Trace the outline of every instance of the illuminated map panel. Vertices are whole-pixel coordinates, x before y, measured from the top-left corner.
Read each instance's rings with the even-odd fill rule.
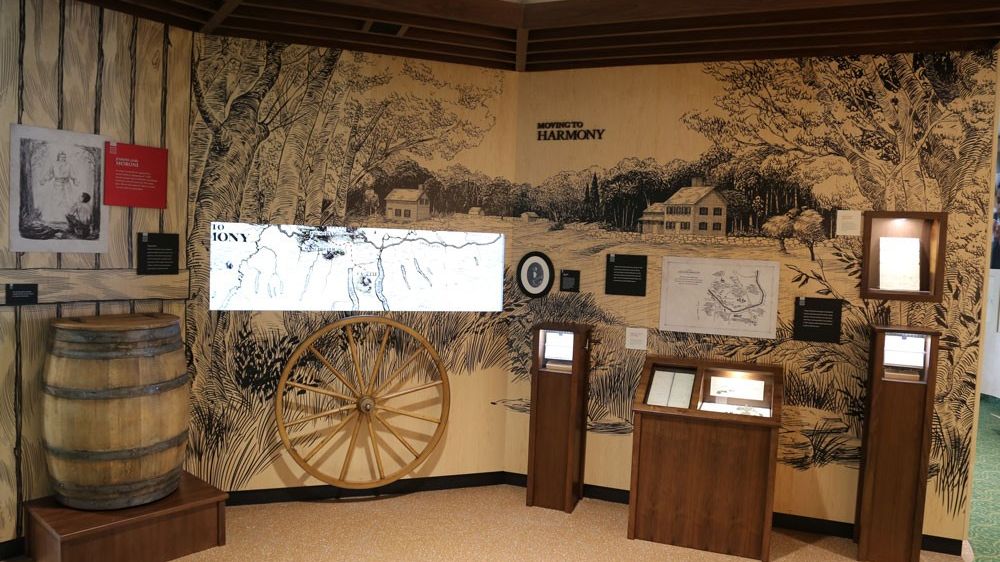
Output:
[[[210,309],[215,310],[385,311],[500,311],[502,307],[504,267],[504,238],[502,234],[370,228],[322,227],[286,225],[261,225],[213,222],[211,233],[210,262]]]

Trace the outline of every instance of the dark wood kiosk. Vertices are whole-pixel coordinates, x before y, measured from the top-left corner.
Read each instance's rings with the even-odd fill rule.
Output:
[[[863,438],[863,456],[857,508],[858,560],[885,562],[918,561],[920,553],[937,362],[939,332],[911,327],[874,327],[869,378],[866,423]]]
[[[628,538],[640,539],[768,561],[769,554],[777,443],[783,390],[781,367],[664,357],[648,357],[633,405],[634,423]]]
[[[935,212],[904,212],[866,211],[864,215],[861,291],[862,298],[936,302],[941,302],[944,280],[947,213]]]
[[[108,511],[85,511],[62,506],[52,496],[25,503],[27,554],[37,562],[163,562],[225,544],[225,502],[229,495],[185,472],[181,476],[177,490],[160,500],[140,506]]]
[[[590,326],[561,323],[543,323],[533,327],[531,400],[526,504],[572,512],[582,495],[584,468],[586,425],[587,379],[589,371],[589,346]]]

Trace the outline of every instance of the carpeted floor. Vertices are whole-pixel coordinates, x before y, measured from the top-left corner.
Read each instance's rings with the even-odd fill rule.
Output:
[[[327,561],[350,560],[462,561],[649,560],[705,561],[747,560],[626,538],[628,511],[627,505],[584,499],[572,514],[524,506],[525,489],[508,485],[421,493],[373,500],[285,503],[227,508],[227,545],[181,559],[187,562],[214,561]],[[773,534],[771,559],[775,561],[854,561],[857,548],[851,540],[783,531]],[[961,558],[926,552],[920,558],[925,562],[959,562]]]
[[[970,539],[975,555],[976,562],[1000,562],[1000,399],[985,397],[981,400],[975,464],[973,475],[972,506],[970,529]]]

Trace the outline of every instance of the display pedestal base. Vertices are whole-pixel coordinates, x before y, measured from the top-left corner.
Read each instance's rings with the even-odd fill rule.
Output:
[[[51,496],[26,503],[26,553],[37,562],[67,562],[100,560],[104,562],[164,562],[213,547],[225,545],[225,502],[229,495],[185,472],[177,490],[161,500],[137,507],[108,511],[82,511],[62,506]]]

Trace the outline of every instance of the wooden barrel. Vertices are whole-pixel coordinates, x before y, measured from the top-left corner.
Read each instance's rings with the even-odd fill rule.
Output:
[[[189,385],[178,317],[166,314],[136,314],[56,319],[51,322],[50,349],[45,365],[43,389],[43,434],[47,465],[57,499],[69,507],[94,510],[117,509],[151,502],[170,494],[178,485],[186,449],[189,414]]]

